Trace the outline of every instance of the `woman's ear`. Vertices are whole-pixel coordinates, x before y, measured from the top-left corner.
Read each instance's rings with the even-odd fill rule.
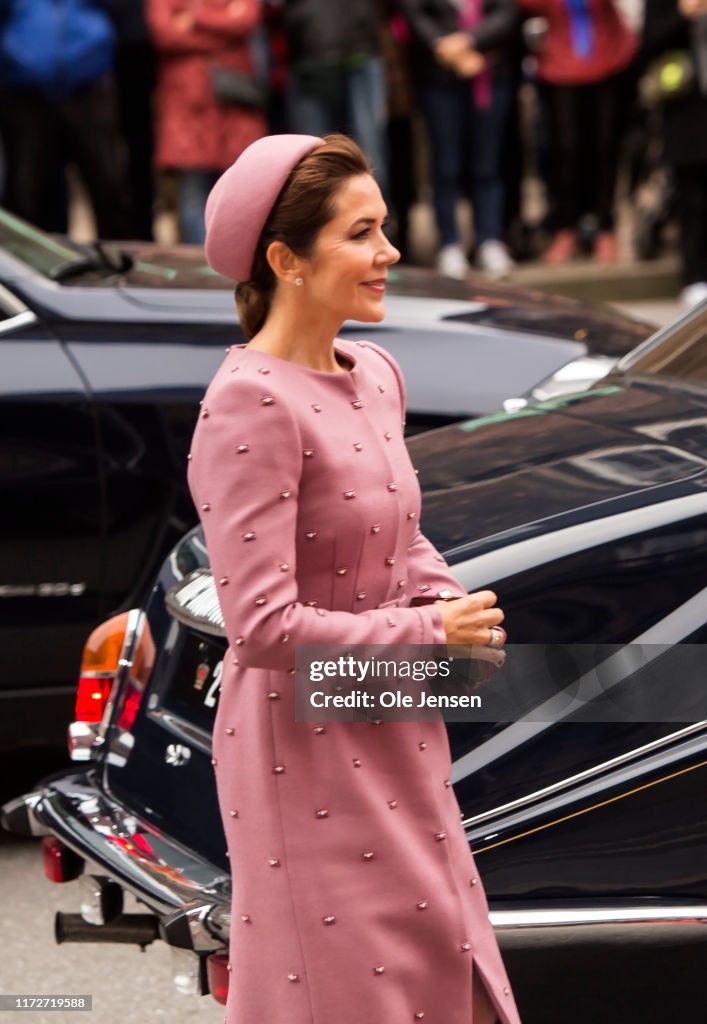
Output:
[[[266,260],[276,278],[284,283],[291,284],[301,277],[303,262],[284,242],[274,241],[269,244],[266,251]]]

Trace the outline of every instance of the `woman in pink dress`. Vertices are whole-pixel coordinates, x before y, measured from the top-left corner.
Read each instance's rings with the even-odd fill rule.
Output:
[[[385,205],[362,151],[344,136],[273,136],[254,143],[214,186],[206,210],[208,259],[214,269],[240,282],[236,292],[241,322],[249,343],[231,348],[206,393],[190,456],[188,480],[203,524],[229,642],[213,739],[214,765],[233,878],[227,1024],[491,1024],[520,1022],[450,781],[450,753],[443,721],[306,723],[295,719],[295,649],[302,644],[495,644],[502,640],[502,614],[491,591],[467,595],[419,529],[420,491],[403,439],[404,393],[401,372],[391,357],[375,344],[336,338],[343,320],[381,321],[387,270],[400,256],[384,235]],[[449,590],[457,599],[410,607],[411,598]]]

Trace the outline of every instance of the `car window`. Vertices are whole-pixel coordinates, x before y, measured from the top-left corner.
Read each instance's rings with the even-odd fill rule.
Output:
[[[618,370],[643,375],[648,375],[707,388],[707,311],[679,322],[676,328],[665,331],[654,340],[647,343],[621,361]]]
[[[4,211],[0,210],[0,247],[26,264],[39,273],[48,277],[53,269],[62,264],[76,260],[77,254],[75,249],[63,244],[56,239],[34,228]]]

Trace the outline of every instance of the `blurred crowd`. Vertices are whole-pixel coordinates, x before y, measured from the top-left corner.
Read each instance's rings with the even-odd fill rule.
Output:
[[[430,183],[437,233],[437,267],[443,275],[463,279],[471,264],[492,277],[506,277],[517,259],[538,258],[557,265],[587,254],[602,264],[617,260],[616,215],[617,180],[634,196],[638,257],[659,253],[666,226],[677,226],[686,306],[707,297],[707,0],[0,0],[0,201],[8,209],[49,232],[67,232],[67,166],[77,168],[91,203],[99,236],[113,239],[152,238],[156,194],[169,181],[175,194],[181,240],[202,242],[204,201],[215,179],[252,141],[267,133],[290,131],[320,135],[340,129],[354,136],[368,154],[390,209],[393,240],[409,259],[409,213],[424,181]],[[528,223],[522,188],[530,167],[544,185],[545,213],[539,223]],[[473,215],[473,247],[458,224],[459,198],[468,199]]]

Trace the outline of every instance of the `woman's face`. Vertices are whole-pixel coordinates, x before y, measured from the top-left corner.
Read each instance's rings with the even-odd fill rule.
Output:
[[[347,179],[336,196],[334,217],[320,230],[312,256],[305,261],[302,274],[306,296],[322,313],[327,312],[340,323],[348,319],[364,322],[377,322],[383,319],[387,269],[400,259],[400,254],[382,232],[387,212],[379,187],[371,175],[363,174]]]

